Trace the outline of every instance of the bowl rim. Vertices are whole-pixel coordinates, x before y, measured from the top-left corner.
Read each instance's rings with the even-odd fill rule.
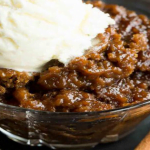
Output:
[[[6,104],[0,102],[0,107],[5,107],[5,109],[8,108],[8,109],[12,109],[14,112],[14,108],[17,111],[31,112],[36,114],[40,114],[55,115],[70,115],[68,116],[72,115],[70,116],[77,115],[93,115],[100,114],[115,113],[126,111],[138,108],[143,107],[146,105],[150,104],[150,100],[146,100],[146,101],[141,102],[131,105],[127,106],[114,109],[108,110],[99,111],[89,112],[54,112],[46,111],[36,110],[27,108],[17,107],[19,106],[14,106]]]

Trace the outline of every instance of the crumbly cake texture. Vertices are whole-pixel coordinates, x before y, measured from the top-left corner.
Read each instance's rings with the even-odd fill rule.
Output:
[[[44,110],[54,112],[87,112],[107,110],[126,106],[145,101],[150,99],[150,21],[145,15],[138,15],[134,12],[117,5],[113,5],[105,4],[99,1],[92,2],[94,6],[109,14],[116,21],[116,25],[107,28],[104,34],[100,34],[96,37],[101,41],[97,45],[87,51],[84,56],[73,59],[66,67],[56,60],[49,62],[47,69],[41,73],[32,73],[21,72],[5,69],[0,69],[0,102],[21,107],[39,110]]]

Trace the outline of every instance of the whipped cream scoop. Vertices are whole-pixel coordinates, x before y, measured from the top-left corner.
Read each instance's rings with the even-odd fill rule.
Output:
[[[76,57],[82,56],[88,48],[89,49],[92,45],[92,40],[100,33],[104,33],[106,28],[110,25],[116,23],[109,15],[104,13],[100,10],[98,8],[94,8],[91,4],[86,4],[81,1],[83,0],[0,0],[0,68],[5,68],[12,69],[20,71],[25,71],[38,72],[42,70],[44,65],[53,59],[57,59],[61,62],[67,65],[70,60]]]

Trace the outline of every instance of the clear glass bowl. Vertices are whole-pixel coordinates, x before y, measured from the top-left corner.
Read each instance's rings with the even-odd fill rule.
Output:
[[[150,113],[150,100],[131,106],[114,110],[97,112],[87,113],[56,113],[37,111],[10,106],[0,103],[0,131],[13,140],[19,143],[34,146],[40,146],[44,145],[49,147],[53,149],[79,149],[86,149],[91,148],[95,146],[100,143],[107,143],[117,141],[132,132],[140,122],[146,118]],[[128,8],[147,15],[150,15],[150,10],[149,12],[150,5],[150,1],[148,0],[105,0],[105,2],[113,3],[123,5]]]
[[[0,104],[0,131],[13,140],[22,144],[34,146],[38,146],[45,145],[51,148],[56,149],[60,149],[58,148],[65,149],[86,149],[91,148],[95,146],[100,143],[105,143],[117,141],[132,132],[139,123],[147,117],[150,113],[150,101],[145,101],[145,102],[132,106],[115,110],[87,113],[55,113],[29,110],[21,108]]]

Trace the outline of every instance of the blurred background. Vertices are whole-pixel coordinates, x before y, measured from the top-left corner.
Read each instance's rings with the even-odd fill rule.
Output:
[[[150,0],[101,0],[104,2],[111,4],[116,4],[124,6],[131,10],[133,10],[140,14],[144,14],[148,16],[150,16]]]

